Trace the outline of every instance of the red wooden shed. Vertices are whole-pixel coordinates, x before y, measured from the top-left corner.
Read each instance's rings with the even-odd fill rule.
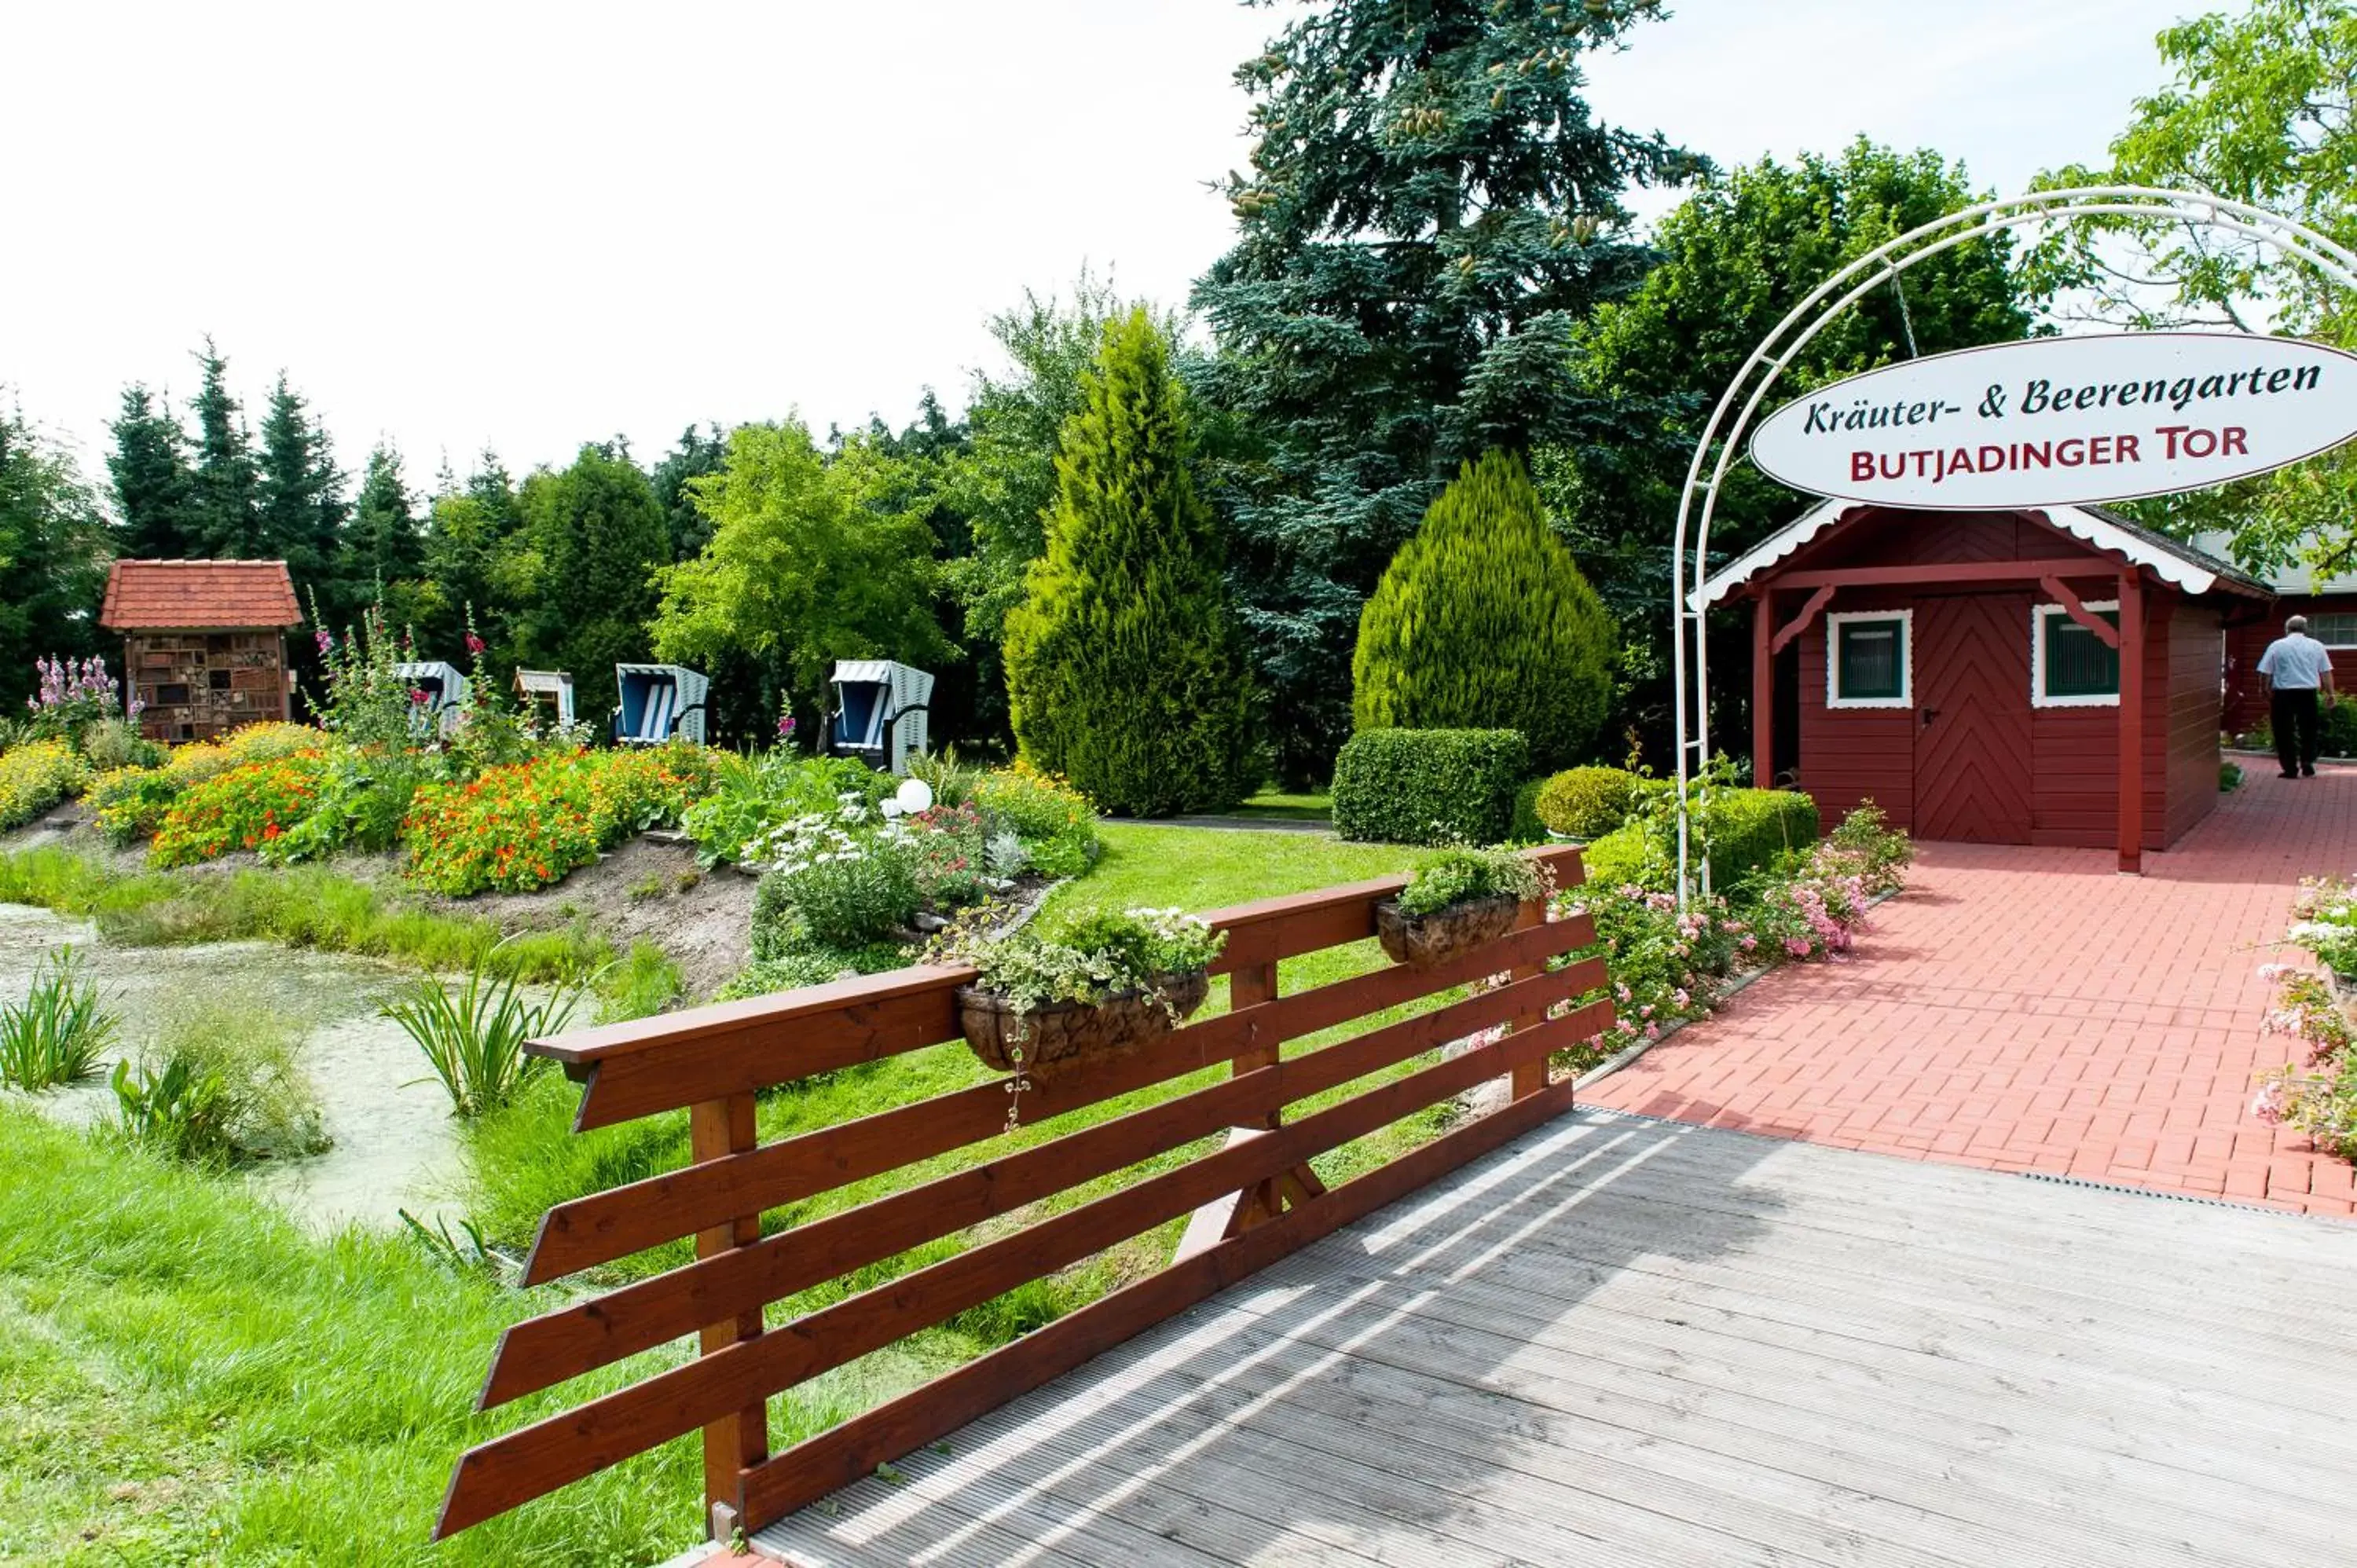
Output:
[[[2233,735],[2253,730],[2269,717],[2269,696],[2265,681],[2256,674],[2256,666],[2268,643],[2282,633],[2282,620],[2297,614],[2309,618],[2309,634],[2330,649],[2338,688],[2344,693],[2357,691],[2357,574],[2319,575],[2306,565],[2291,565],[2267,575],[2264,580],[2276,596],[2275,609],[2268,616],[2239,623],[2230,630],[2227,646],[2224,728]],[[2227,542],[2225,536],[2205,535],[2196,542],[2212,553],[2222,553]]]
[[[1819,505],[1712,577],[1701,594],[1705,606],[1747,596],[1753,603],[1753,749],[1757,776],[1807,789],[1830,818],[1870,798],[1918,839],[2116,847],[2122,871],[2139,870],[2141,851],[2167,848],[2217,802],[2223,650],[2230,628],[2266,617],[2268,588],[2212,557],[2093,506],[1984,512],[1919,511],[1835,500]]]

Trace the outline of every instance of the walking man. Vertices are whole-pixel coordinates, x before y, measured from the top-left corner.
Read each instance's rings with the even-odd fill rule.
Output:
[[[2306,635],[2307,618],[2295,615],[2285,622],[2285,635],[2269,645],[2255,668],[2269,684],[2271,724],[2282,778],[2313,777],[2320,741],[2319,689],[2328,703],[2335,699],[2330,655],[2322,644]]]

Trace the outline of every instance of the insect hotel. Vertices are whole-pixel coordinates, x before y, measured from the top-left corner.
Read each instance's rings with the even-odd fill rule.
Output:
[[[115,561],[110,571],[100,618],[101,626],[124,636],[126,683],[138,703],[141,731],[149,739],[169,742],[209,740],[246,724],[291,717],[292,685],[288,673],[285,633],[303,619],[284,561]]]

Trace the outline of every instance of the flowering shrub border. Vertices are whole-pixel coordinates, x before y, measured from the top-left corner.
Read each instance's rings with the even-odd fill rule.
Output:
[[[2339,879],[2307,878],[2302,881],[2286,942],[2311,952],[2328,972],[2321,974],[2280,962],[2263,965],[2259,973],[2276,986],[2276,1005],[2265,1016],[2263,1029],[2301,1042],[2300,1059],[2263,1075],[2250,1109],[2257,1120],[2305,1133],[2320,1153],[2357,1160],[2357,1031],[2342,1004],[2357,958],[2357,886]]]
[[[1659,1039],[1669,1028],[1711,1012],[1740,975],[1788,961],[1843,961],[1869,921],[1868,909],[1877,896],[1900,890],[1912,851],[1904,835],[1889,829],[1880,811],[1868,801],[1851,813],[1827,838],[1804,852],[1790,854],[1743,884],[1735,901],[1722,896],[1695,897],[1681,913],[1674,893],[1633,883],[1577,887],[1557,897],[1558,918],[1585,911],[1594,919],[1599,941],[1566,961],[1601,956],[1611,969],[1610,989],[1589,993],[1578,1005],[1610,996],[1616,1004],[1614,1025],[1589,1037],[1578,1054],[1591,1063]]]

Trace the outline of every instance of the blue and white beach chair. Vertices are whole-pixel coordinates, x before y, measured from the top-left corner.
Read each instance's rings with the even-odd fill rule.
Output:
[[[890,660],[838,660],[831,676],[837,696],[837,708],[830,724],[829,746],[835,753],[857,757],[874,768],[905,775],[909,757],[927,750],[929,702],[935,680],[932,674]]]
[[[701,746],[705,740],[705,705],[709,683],[705,675],[675,665],[624,664],[616,667],[620,701],[613,719],[613,737],[619,745],[660,745],[677,737]]]
[[[395,675],[408,682],[411,690],[425,693],[425,701],[414,706],[409,722],[412,736],[421,739],[450,734],[456,727],[469,689],[467,676],[449,663],[438,661],[411,661],[395,666]]]

